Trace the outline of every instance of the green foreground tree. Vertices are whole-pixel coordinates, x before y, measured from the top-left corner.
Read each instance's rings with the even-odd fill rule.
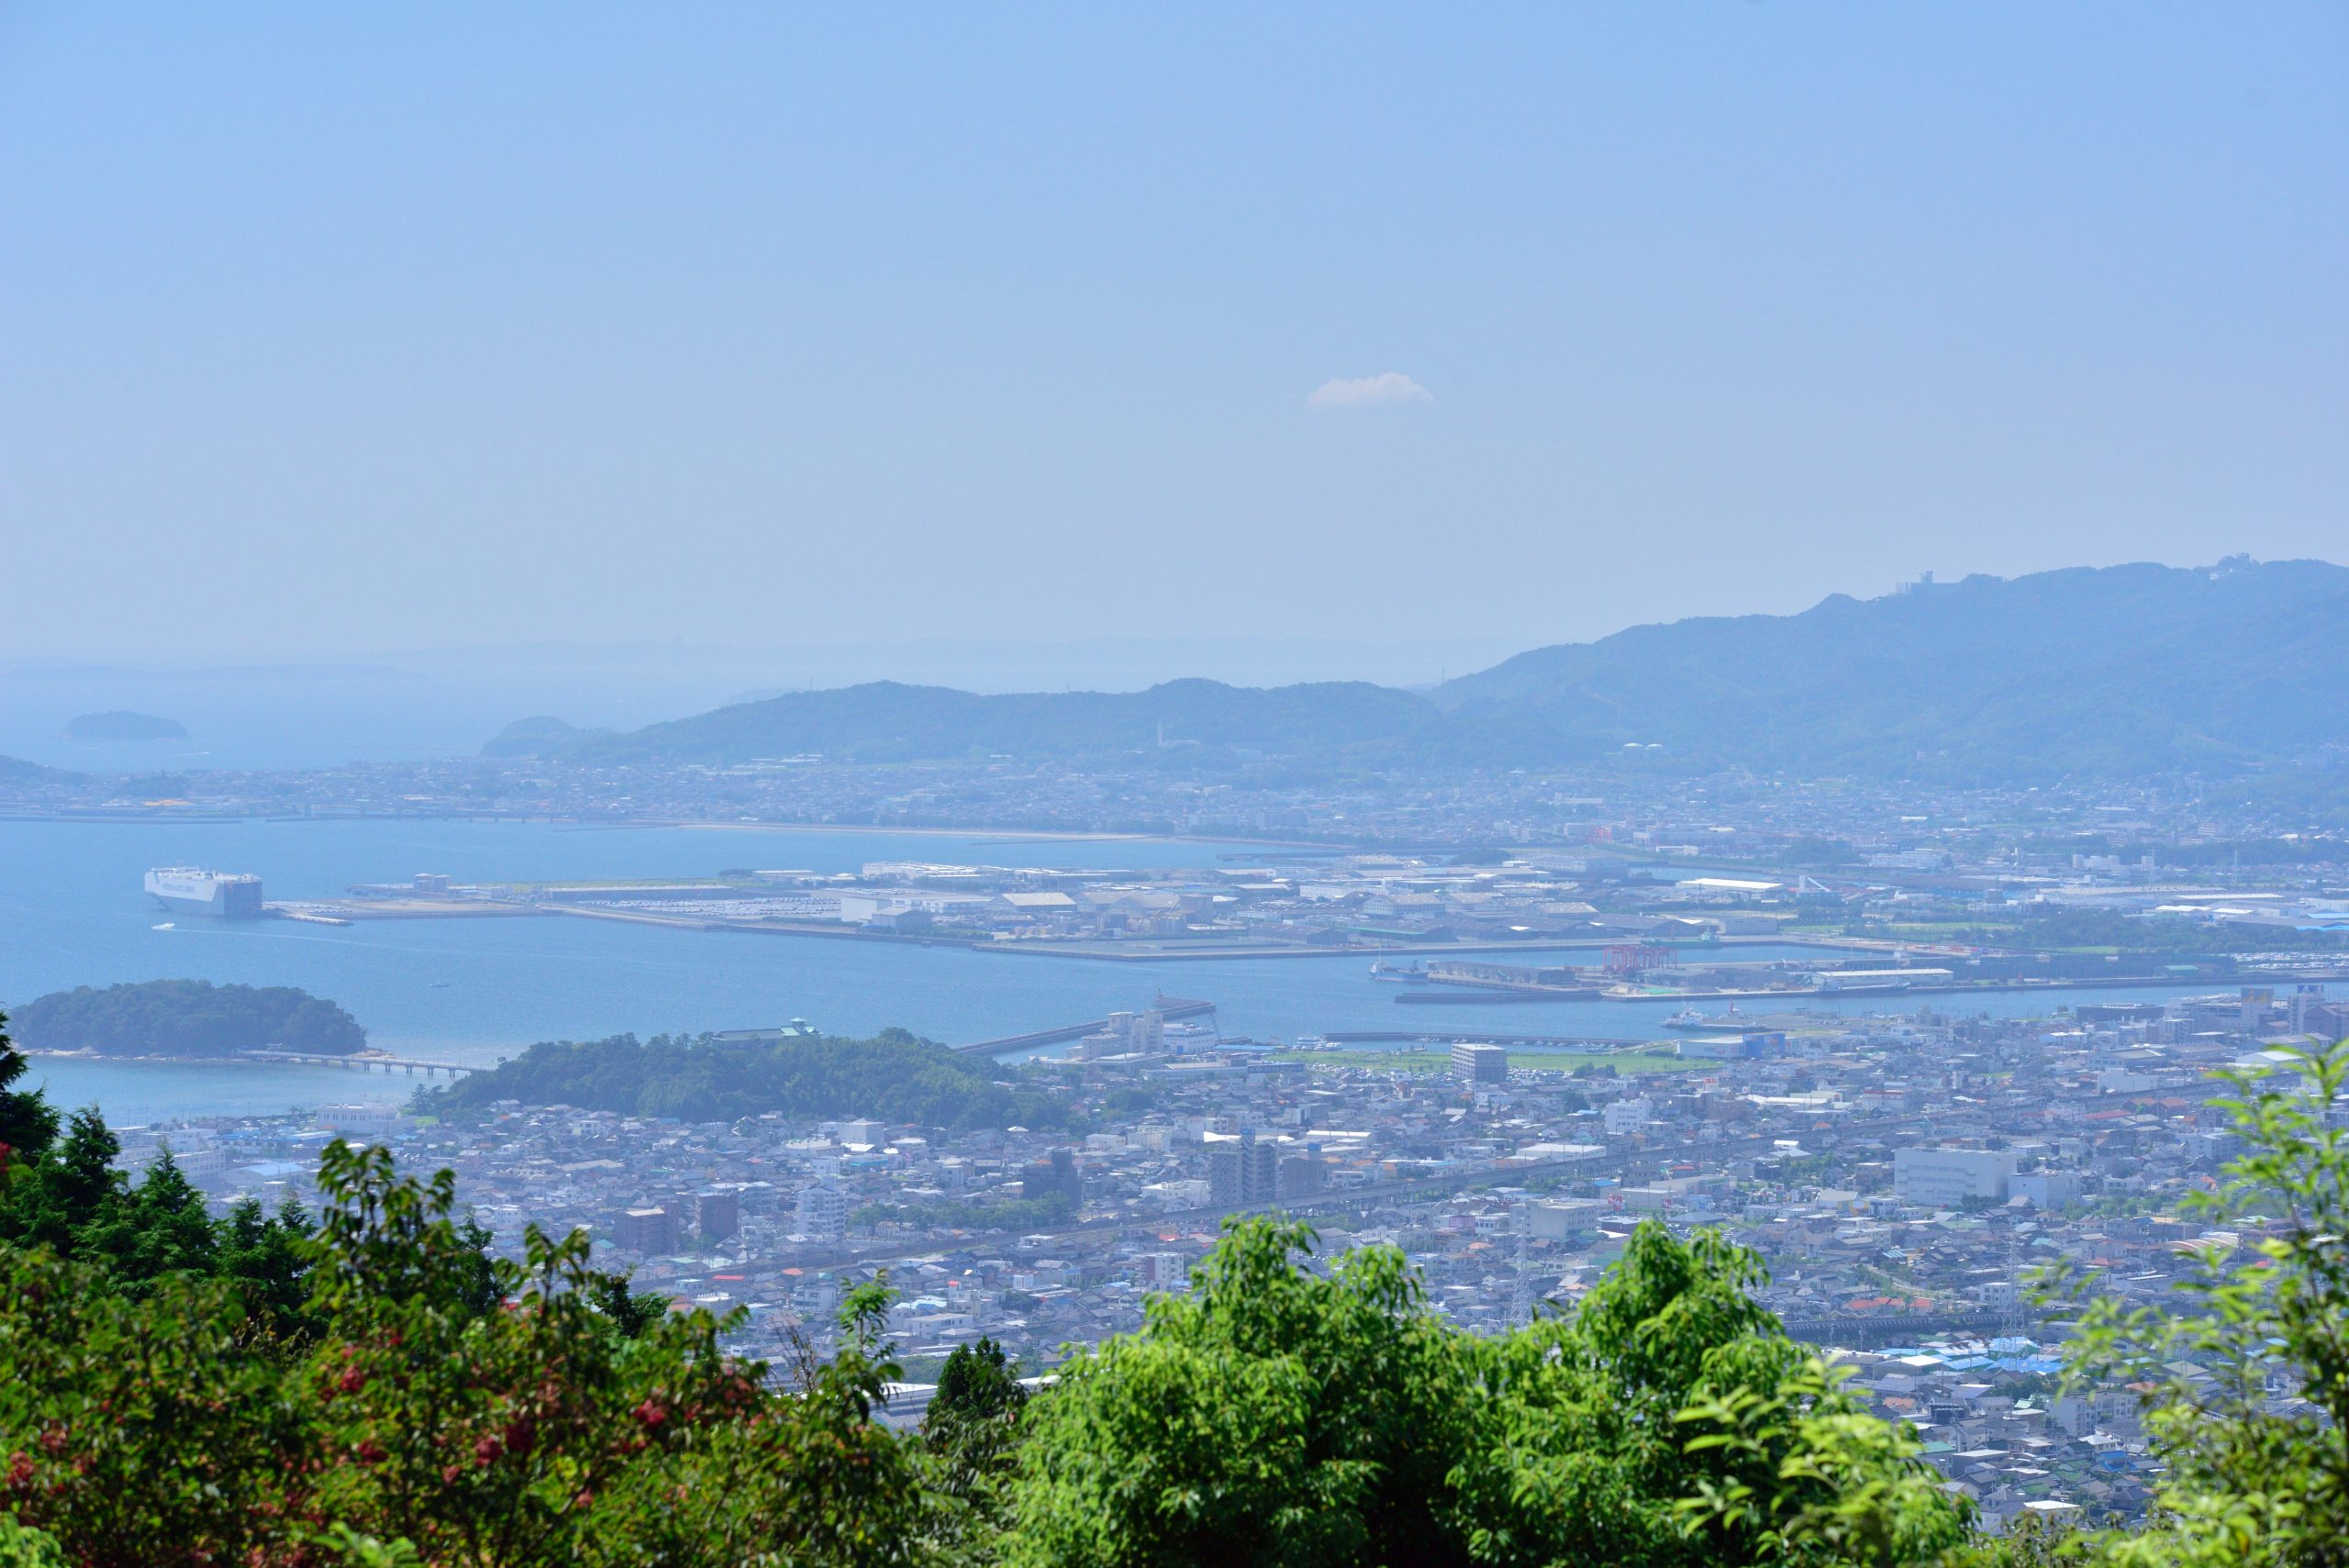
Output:
[[[28,1070],[28,1063],[8,1037],[6,1015],[0,1013],[0,1171],[5,1171],[10,1164],[39,1157],[54,1140],[58,1127],[58,1117],[42,1094],[14,1087]]]
[[[1394,1249],[1358,1249],[1322,1272],[1307,1267],[1314,1235],[1296,1223],[1259,1220],[1233,1226],[1198,1273],[1192,1296],[1154,1299],[1145,1329],[1074,1358],[1030,1415],[1002,1555],[1015,1564],[1685,1564],[1923,1562],[1966,1538],[1965,1511],[1916,1463],[1914,1441],[1842,1394],[1832,1374],[1749,1298],[1759,1260],[1708,1233],[1684,1244],[1650,1223],[1577,1313],[1490,1339],[1456,1331],[1426,1307],[1418,1279]]]
[[[485,1259],[455,1214],[451,1178],[401,1178],[385,1151],[328,1148],[319,1175],[326,1204],[308,1253],[306,1314],[318,1328],[298,1345],[258,1335],[239,1281],[183,1272],[129,1292],[97,1264],[36,1249],[0,1248],[0,1512],[52,1536],[84,1568],[224,1563],[304,1565],[349,1560],[484,1565],[855,1563],[908,1560],[925,1535],[917,1453],[873,1420],[883,1385],[897,1373],[877,1344],[885,1302],[871,1290],[852,1300],[848,1345],[796,1395],[772,1395],[762,1364],[727,1355],[718,1339],[732,1323],[696,1311],[625,1323],[596,1307],[607,1296],[581,1233],[558,1241],[531,1230],[521,1263]]]

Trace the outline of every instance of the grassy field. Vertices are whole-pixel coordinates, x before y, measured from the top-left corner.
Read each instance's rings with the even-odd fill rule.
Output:
[[[1703,1059],[1684,1059],[1676,1055],[1646,1052],[1633,1053],[1582,1053],[1546,1051],[1512,1052],[1508,1060],[1512,1067],[1569,1071],[1581,1066],[1613,1066],[1620,1074],[1628,1075],[1693,1071],[1717,1065]]]

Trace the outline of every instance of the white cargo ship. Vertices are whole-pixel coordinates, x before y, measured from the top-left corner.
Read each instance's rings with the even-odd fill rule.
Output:
[[[150,869],[144,877],[144,891],[163,907],[178,913],[208,915],[229,918],[261,917],[264,913],[262,879],[252,874],[218,873],[185,867]]]

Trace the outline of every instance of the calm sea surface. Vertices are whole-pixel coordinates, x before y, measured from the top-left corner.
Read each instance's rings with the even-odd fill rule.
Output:
[[[1652,1033],[1675,1005],[1567,1002],[1517,1006],[1397,1006],[1397,986],[1372,982],[1364,957],[1131,962],[1057,959],[845,940],[690,931],[567,917],[363,922],[340,929],[278,921],[225,923],[160,913],[139,890],[150,866],[184,864],[261,874],[270,898],[318,897],[429,870],[465,881],[699,876],[735,867],[852,871],[867,861],[900,859],[1038,866],[1215,866],[1262,852],[1247,846],[1136,840],[1055,840],[972,835],[668,828],[585,829],[519,822],[245,822],[209,824],[0,822],[0,1006],[74,985],[178,977],[299,986],[350,1008],[379,1048],[483,1063],[534,1040],[754,1027],[802,1015],[827,1030],[862,1035],[893,1024],[955,1043],[1067,1024],[1150,1004],[1155,991],[1217,1001],[1225,1032],[1283,1039],[1329,1030],[1436,1029],[1628,1037]],[[116,1123],[406,1097],[417,1080],[327,1069],[42,1060],[33,1072],[65,1106],[98,1102]],[[2109,995],[2072,992],[2047,995],[1965,997],[1968,1010],[2021,1014]],[[1764,959],[1795,951],[1757,947],[1738,955]]]

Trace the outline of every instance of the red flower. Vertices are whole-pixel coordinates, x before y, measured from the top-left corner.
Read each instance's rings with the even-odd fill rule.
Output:
[[[475,1466],[486,1466],[496,1459],[500,1451],[500,1446],[496,1438],[485,1435],[476,1441],[473,1449]]]
[[[344,1370],[335,1385],[339,1392],[347,1395],[354,1395],[362,1391],[366,1385],[367,1377],[362,1370],[354,1365]]]
[[[653,1399],[649,1398],[635,1407],[633,1412],[646,1426],[658,1429],[667,1418],[667,1411]]]
[[[364,1462],[372,1464],[381,1462],[389,1457],[387,1451],[371,1438],[361,1441],[356,1448],[357,1456]]]

